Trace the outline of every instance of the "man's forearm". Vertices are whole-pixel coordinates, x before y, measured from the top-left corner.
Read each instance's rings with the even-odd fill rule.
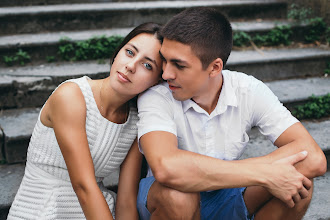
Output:
[[[175,153],[176,157],[170,156],[169,157],[163,156],[160,160],[160,165],[158,170],[153,170],[156,179],[162,184],[180,191],[187,192],[196,192],[221,189],[226,188],[232,188],[255,185],[266,186],[270,180],[270,178],[273,174],[274,166],[268,162],[264,162],[266,158],[252,158],[247,160],[237,161],[226,161],[178,149]],[[280,169],[281,165],[275,166],[278,170]]]
[[[232,188],[248,186],[262,186],[268,189],[270,193],[283,201],[291,199],[290,195],[297,194],[300,189],[305,193],[307,189],[302,189],[304,185],[311,185],[311,181],[297,171],[293,165],[306,158],[306,154],[299,154],[286,158],[280,163],[271,163],[264,158],[255,158],[242,161],[226,161],[188,151],[178,149],[176,136],[167,132],[151,132],[141,137],[140,141],[147,160],[157,181],[161,184],[174,189],[184,192],[197,192],[227,188]]]

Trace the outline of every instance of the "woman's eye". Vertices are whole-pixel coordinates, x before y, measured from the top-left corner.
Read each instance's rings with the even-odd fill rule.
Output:
[[[132,51],[128,49],[126,49],[126,53],[130,56],[133,56],[134,55],[133,51]]]
[[[148,70],[152,70],[152,66],[148,63],[144,63],[144,65]]]

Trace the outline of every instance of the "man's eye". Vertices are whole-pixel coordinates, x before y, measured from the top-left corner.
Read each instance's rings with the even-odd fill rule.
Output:
[[[148,63],[144,63],[144,65],[148,70],[152,70],[152,66]]]
[[[126,53],[130,56],[133,56],[134,55],[133,51],[132,51],[128,49],[126,49]]]
[[[186,67],[181,65],[180,65],[176,63],[175,64],[176,68],[180,69],[180,70]]]

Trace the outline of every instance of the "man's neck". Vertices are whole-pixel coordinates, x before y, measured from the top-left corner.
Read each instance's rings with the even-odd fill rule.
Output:
[[[207,114],[211,114],[212,112],[216,107],[218,103],[219,97],[222,89],[223,83],[223,77],[221,73],[218,78],[214,79],[209,86],[207,91],[202,95],[201,96],[192,98],[192,100],[207,112],[209,113]]]

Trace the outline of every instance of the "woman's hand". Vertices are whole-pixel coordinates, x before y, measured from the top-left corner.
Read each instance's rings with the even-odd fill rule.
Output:
[[[129,152],[121,166],[117,197],[116,208],[116,220],[128,220],[126,219],[134,220],[138,220],[139,218],[137,210],[137,196],[141,170],[142,159],[142,155],[139,151],[138,147],[137,140],[135,140],[131,147]]]

